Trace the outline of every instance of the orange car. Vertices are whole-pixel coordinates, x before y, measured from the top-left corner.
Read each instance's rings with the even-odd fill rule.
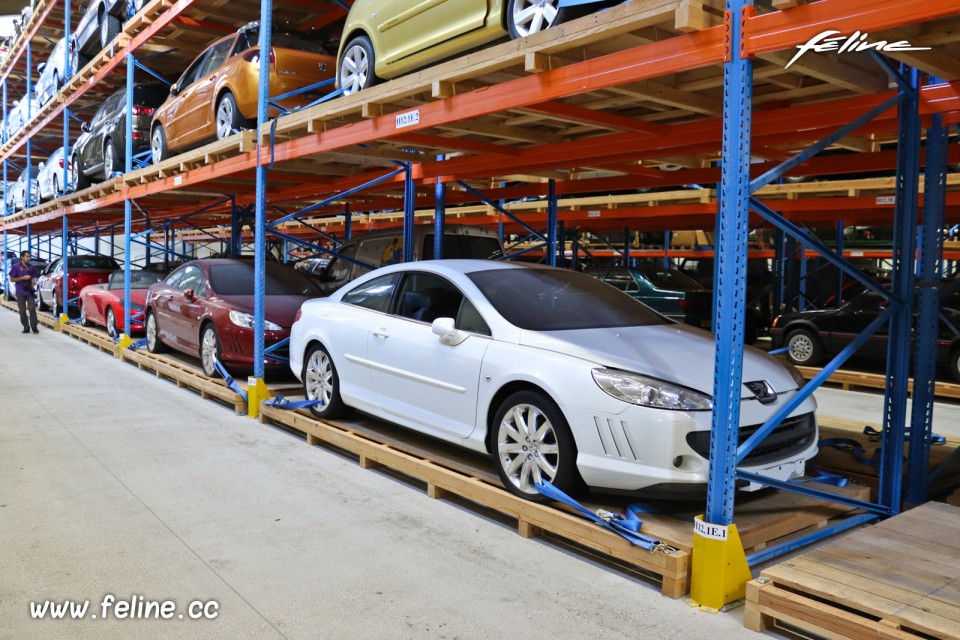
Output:
[[[241,28],[237,33],[218,40],[197,57],[176,83],[171,86],[168,98],[155,113],[151,125],[151,147],[154,163],[167,159],[171,153],[209,141],[227,137],[256,117],[259,74],[259,22],[253,22]],[[323,44],[314,42],[301,35],[275,28],[272,34],[272,45],[269,58],[270,72],[270,96],[279,96],[334,78],[337,58],[327,52]],[[297,95],[278,102],[285,108],[304,106],[326,91],[322,89],[316,92]],[[269,115],[274,118],[280,111],[271,106]]]

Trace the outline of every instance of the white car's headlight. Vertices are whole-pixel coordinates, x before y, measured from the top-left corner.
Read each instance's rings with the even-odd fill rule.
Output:
[[[691,411],[712,409],[712,399],[704,394],[681,386],[638,374],[611,369],[599,368],[591,370],[594,380],[601,389],[614,398],[633,404],[654,408]]]
[[[253,315],[233,310],[229,312],[229,319],[236,325],[248,329],[254,329],[255,320]],[[272,322],[265,319],[264,322],[264,331],[282,331],[282,327]]]

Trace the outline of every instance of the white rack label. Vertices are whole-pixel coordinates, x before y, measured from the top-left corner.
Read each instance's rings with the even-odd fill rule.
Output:
[[[890,204],[895,204],[895,196],[877,196],[876,199],[876,204],[880,205],[883,204],[885,205]]]
[[[589,218],[601,217],[601,211],[597,210],[589,210],[587,214]]]
[[[183,180],[182,176],[175,176],[173,182],[175,187],[181,185]]]
[[[728,536],[728,526],[712,524],[707,523],[699,519],[695,519],[694,524],[694,532],[702,537],[719,540],[727,540]]]
[[[418,109],[413,111],[396,115],[396,128],[398,129],[419,124],[420,120],[420,114]]]

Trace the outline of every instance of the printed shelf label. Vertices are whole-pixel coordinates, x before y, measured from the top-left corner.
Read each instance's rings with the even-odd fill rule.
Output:
[[[410,126],[416,125],[420,123],[420,114],[418,109],[413,111],[396,115],[396,128],[399,129]]]
[[[694,533],[702,537],[719,540],[727,540],[728,536],[728,526],[707,523],[700,519],[694,519]]]

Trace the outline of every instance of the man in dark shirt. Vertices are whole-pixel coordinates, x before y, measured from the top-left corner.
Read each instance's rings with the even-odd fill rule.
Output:
[[[9,273],[10,282],[15,283],[15,291],[17,298],[21,323],[23,327],[22,333],[29,333],[31,329],[35,333],[39,333],[34,288],[38,275],[34,266],[30,265],[30,251],[21,251],[20,262],[13,265]],[[29,307],[29,324],[27,311]]]

